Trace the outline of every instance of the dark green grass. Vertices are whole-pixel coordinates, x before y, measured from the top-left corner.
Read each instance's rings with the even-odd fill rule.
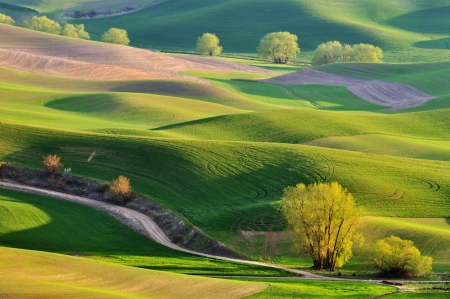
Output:
[[[288,280],[284,279],[276,280],[244,280],[247,281],[255,281],[268,284],[271,286],[264,291],[245,298],[251,299],[268,298],[356,298],[371,298],[395,292],[395,288],[387,286],[358,282],[346,282],[324,281],[309,281],[292,279]]]
[[[93,36],[99,36],[110,27],[117,27],[127,29],[132,44],[145,48],[193,50],[198,36],[209,31],[218,35],[225,52],[244,53],[255,53],[261,37],[270,32],[287,31],[298,35],[300,46],[304,52],[298,60],[308,60],[311,52],[322,42],[337,40],[347,44],[370,43],[381,47],[386,51],[385,61],[416,61],[420,60],[435,61],[447,58],[445,43],[436,40],[449,37],[448,32],[441,28],[449,27],[445,12],[449,3],[448,1],[419,2],[412,0],[396,3],[386,0],[380,1],[371,0],[367,1],[347,0],[335,4],[329,1],[305,0],[288,1],[262,0],[247,0],[243,1],[227,0],[216,1],[200,0],[183,1],[179,0],[169,0],[158,5],[133,13],[110,18],[102,18],[90,20],[78,20],[73,22],[84,23]],[[426,20],[418,25],[419,20]]]
[[[260,275],[267,276],[288,274],[283,271],[268,269],[256,266],[250,266],[198,257],[167,248],[137,233],[106,213],[86,206],[52,198],[8,190],[0,189],[0,245],[3,246],[67,254],[87,256],[90,258],[144,268],[191,274],[201,274]]]

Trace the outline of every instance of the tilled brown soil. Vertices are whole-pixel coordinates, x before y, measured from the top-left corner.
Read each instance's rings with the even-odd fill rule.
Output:
[[[105,44],[66,38],[62,37],[0,24],[0,66],[31,72],[70,78],[97,80],[157,79],[179,79],[196,81],[205,83],[209,82],[203,79],[180,75],[177,72],[189,70],[214,71],[236,71],[263,74],[269,74],[269,71],[259,68],[207,57],[172,56],[135,48],[124,46]]]
[[[435,97],[426,94],[418,90],[411,86],[405,84],[390,82],[375,80],[368,80],[348,77],[331,74],[315,70],[307,69],[296,72],[262,81],[264,82],[274,84],[314,85],[319,85],[340,86],[347,87],[352,93],[369,102],[384,106],[390,106],[392,110],[408,108],[421,105],[426,102],[431,100]]]

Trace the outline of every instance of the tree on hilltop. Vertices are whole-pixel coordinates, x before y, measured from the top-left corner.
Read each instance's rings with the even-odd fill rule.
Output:
[[[0,24],[14,25],[15,24],[15,20],[11,18],[11,17],[4,14],[1,14],[0,12]]]
[[[320,65],[342,61],[343,55],[343,48],[342,44],[338,41],[332,41],[325,43],[323,43],[317,47],[313,54],[312,63],[315,66]]]
[[[282,64],[286,64],[295,59],[300,50],[297,42],[298,38],[297,36],[288,32],[274,32],[268,34],[261,39],[259,47],[257,49],[258,53],[261,58],[270,60],[275,63]]]
[[[206,54],[210,56],[216,55],[220,55],[223,49],[223,47],[219,45],[220,42],[218,37],[214,34],[210,33],[204,33],[202,36],[197,38],[196,52],[203,54]]]
[[[70,24],[66,24],[63,29],[61,34],[64,36],[75,38],[84,39],[90,39],[90,37],[88,33],[86,32],[83,24],[74,25]]]
[[[382,49],[373,45],[360,43],[352,46],[352,51],[349,53],[347,62],[348,61],[361,62],[382,62],[380,58],[383,58]]]
[[[124,45],[128,45],[130,42],[128,35],[126,30],[117,28],[110,28],[108,31],[104,32],[102,36],[101,37],[101,41],[114,44]]]
[[[346,44],[342,45],[339,41],[332,41],[325,43],[323,43],[317,47],[313,54],[312,63],[313,66],[321,65],[330,63],[341,62],[382,62],[381,59],[383,56],[381,48],[368,44],[356,44],[352,46]]]
[[[52,34],[57,34],[58,36],[61,32],[61,25],[58,23],[50,19],[45,16],[39,17],[34,16],[30,19],[28,19],[23,22],[23,27],[29,29],[40,31]]]
[[[378,241],[367,250],[367,257],[371,260],[374,267],[384,276],[401,277],[416,277],[425,276],[432,272],[432,258],[428,256],[422,256],[419,250],[415,247],[413,242],[409,240],[402,240],[401,238],[394,236],[389,237]]]
[[[288,223],[295,233],[294,242],[294,250],[298,252],[305,252],[309,254],[313,261],[313,269],[318,270],[323,270],[334,271],[336,267],[342,266],[352,255],[352,246],[354,242],[362,242],[362,236],[356,232],[361,220],[362,212],[362,208],[356,207],[352,195],[337,182],[330,183],[317,183],[307,186],[299,184],[285,188],[282,200],[282,207]]]

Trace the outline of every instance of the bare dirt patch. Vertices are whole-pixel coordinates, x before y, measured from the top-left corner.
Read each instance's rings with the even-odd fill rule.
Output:
[[[69,78],[96,80],[166,79],[180,79],[208,83],[207,80],[177,74],[181,71],[193,70],[208,71],[236,71],[263,74],[271,72],[262,69],[206,57],[196,57],[172,56],[130,47],[98,43],[56,36],[5,25],[0,25],[1,36],[0,37],[0,66],[31,72]]]
[[[390,82],[375,80],[367,80],[342,76],[309,69],[305,69],[297,72],[265,80],[263,82],[274,84],[314,85],[343,86],[356,95],[365,100],[372,103],[384,106],[390,106],[392,110],[408,108],[420,105],[435,98],[420,91],[411,86],[405,84]]]

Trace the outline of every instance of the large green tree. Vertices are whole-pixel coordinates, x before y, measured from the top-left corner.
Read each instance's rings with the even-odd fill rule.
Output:
[[[374,267],[384,276],[403,277],[412,277],[425,276],[432,272],[432,258],[428,256],[422,256],[417,247],[415,247],[413,242],[409,240],[404,240],[395,236],[391,236],[389,237],[378,241],[367,250],[367,257],[371,260]]]
[[[313,54],[313,57],[311,62],[314,66],[331,63],[340,62],[382,62],[380,58],[383,58],[382,49],[378,47],[368,44],[356,44],[352,46],[347,44],[343,45],[338,41],[332,41],[325,43],[323,43],[317,47]]]
[[[104,32],[105,33],[101,36],[101,40],[104,42],[122,45],[128,45],[130,42],[128,35],[126,30],[117,28],[110,28],[108,31]]]
[[[219,39],[215,34],[209,33],[204,33],[202,36],[197,38],[196,51],[199,53],[206,54],[210,56],[216,55],[220,55],[223,49],[219,44],[220,43]]]
[[[349,53],[347,61],[362,62],[382,62],[383,55],[382,50],[381,48],[369,44],[365,44],[361,43],[352,46],[352,50]]]
[[[261,39],[259,46],[257,49],[258,53],[261,58],[270,60],[275,63],[286,64],[295,59],[297,55],[300,51],[298,44],[298,37],[295,35],[288,32],[274,32],[268,34]]]
[[[362,208],[356,206],[352,195],[337,182],[330,183],[316,183],[308,186],[301,184],[285,188],[282,202],[282,206],[288,223],[295,233],[294,242],[294,249],[298,252],[305,252],[309,254],[313,261],[313,269],[322,270],[334,271],[336,267],[342,266],[352,255],[352,247],[355,242],[362,242],[362,237],[357,231],[362,215]]]
[[[15,21],[11,17],[4,14],[1,14],[0,12],[0,24],[14,25]]]
[[[342,61],[343,53],[343,48],[342,44],[338,41],[329,41],[331,42],[323,43],[316,48],[315,52],[314,50],[312,61],[311,61],[314,66]]]
[[[24,21],[23,23],[23,27],[25,28],[48,33],[55,34],[59,35],[61,32],[61,25],[58,23],[50,19],[45,16],[39,17],[33,16],[32,18]]]
[[[90,37],[88,33],[86,32],[83,24],[74,25],[70,24],[66,24],[63,29],[61,34],[64,36],[72,37],[73,38],[86,39],[90,39]]]

